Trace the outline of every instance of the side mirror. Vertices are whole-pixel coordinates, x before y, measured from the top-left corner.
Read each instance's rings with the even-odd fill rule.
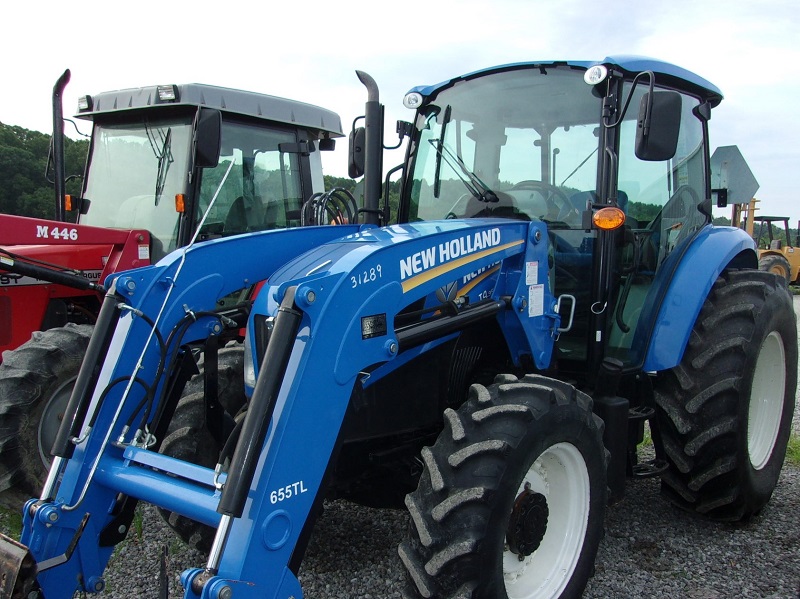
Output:
[[[681,97],[679,93],[670,91],[659,91],[652,94],[646,93],[642,98],[638,115],[635,154],[639,159],[647,161],[661,161],[670,159],[675,155],[680,127],[681,115]]]
[[[222,118],[220,110],[205,108],[200,108],[196,115],[194,125],[194,166],[200,168],[213,168],[218,166],[221,148],[221,138]]]
[[[365,127],[353,128],[349,136],[348,155],[348,174],[351,179],[355,179],[360,177],[364,174],[365,166],[365,151],[366,131]]]

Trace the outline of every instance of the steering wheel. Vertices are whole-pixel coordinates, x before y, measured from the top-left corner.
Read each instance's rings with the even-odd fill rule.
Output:
[[[515,184],[510,191],[520,190],[523,191],[532,191],[540,193],[543,197],[548,207],[548,213],[543,219],[549,221],[556,221],[569,222],[571,218],[580,218],[580,213],[572,204],[567,195],[558,187],[541,181],[533,180],[524,180]]]

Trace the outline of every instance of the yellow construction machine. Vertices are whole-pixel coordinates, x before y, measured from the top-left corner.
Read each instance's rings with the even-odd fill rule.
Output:
[[[731,224],[743,229],[754,238],[757,244],[760,270],[772,272],[785,278],[788,284],[800,284],[800,220],[793,240],[789,227],[789,216],[769,216],[755,215],[757,208],[758,200],[754,198],[748,202],[733,205]],[[783,232],[782,239],[779,231]]]

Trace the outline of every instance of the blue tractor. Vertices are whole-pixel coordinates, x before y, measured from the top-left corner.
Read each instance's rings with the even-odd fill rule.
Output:
[[[297,574],[316,518],[326,498],[343,497],[366,504],[407,508],[412,525],[398,552],[408,572],[407,597],[544,598],[580,596],[593,568],[607,504],[621,498],[628,478],[661,476],[664,491],[676,504],[716,519],[740,520],[758,512],[770,498],[782,466],[794,407],[798,356],[794,310],[784,281],[759,269],[753,240],[739,229],[712,226],[709,163],[708,120],[723,96],[715,86],[691,72],[651,59],[620,57],[594,62],[541,62],[504,65],[412,90],[404,100],[415,118],[397,128],[408,139],[398,198],[383,183],[383,112],[374,80],[359,73],[369,92],[364,125],[351,133],[351,176],[364,175],[363,203],[338,190],[312,198],[302,211],[305,226],[210,240],[172,252],[154,266],[112,275],[89,348],[53,448],[53,463],[41,494],[24,505],[22,540],[0,543],[4,595],[56,598],[102,591],[104,569],[116,543],[126,537],[138,500],[156,504],[182,533],[207,540],[208,562],[181,574],[186,598],[302,598]],[[180,398],[198,346],[210,347],[247,315],[243,373],[248,399],[242,407],[221,405],[215,392]],[[267,283],[238,317],[215,309],[221,297],[265,279]],[[637,451],[648,425],[656,455],[642,460]],[[205,370],[206,386],[214,389],[213,368]]]

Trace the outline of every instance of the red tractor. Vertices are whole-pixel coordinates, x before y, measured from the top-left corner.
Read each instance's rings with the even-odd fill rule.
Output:
[[[49,452],[99,311],[106,275],[156,262],[176,248],[219,237],[300,224],[303,202],[324,188],[320,151],[333,149],[335,137],[343,136],[339,115],[316,106],[262,94],[198,84],[164,85],[108,92],[80,98],[77,118],[91,121],[93,126],[80,197],[69,197],[64,192],[62,93],[70,77],[67,70],[55,85],[53,95],[54,119],[53,151],[56,188],[55,221],[0,214],[0,491],[15,487],[28,492],[40,486],[50,461]]]

